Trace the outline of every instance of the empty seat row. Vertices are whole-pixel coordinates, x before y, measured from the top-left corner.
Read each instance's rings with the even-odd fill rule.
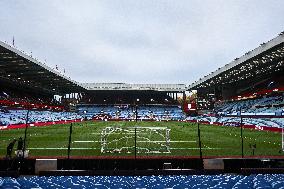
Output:
[[[275,113],[282,113],[284,108],[283,106],[284,102],[284,98],[283,94],[278,96],[274,96],[268,97],[265,96],[261,98],[245,100],[233,101],[224,102],[220,103],[216,103],[214,111],[219,114],[234,115],[241,110],[244,114],[262,114],[275,115]]]
[[[43,111],[36,111],[32,110],[34,111],[30,111],[28,117],[28,121],[29,123],[46,122],[61,121],[68,120],[81,119],[82,117],[76,113],[72,112],[63,112]],[[22,124],[26,122],[27,112],[27,110],[6,110],[5,112],[1,112],[0,117],[0,119],[1,125],[5,125]]]
[[[77,107],[79,114],[87,118],[87,119],[91,119],[96,116],[107,115],[111,117],[109,118],[124,119],[134,119],[136,115],[136,108],[131,106],[126,106],[122,107],[109,105],[88,105],[86,106],[82,105],[78,105]],[[138,116],[137,117],[144,120],[146,119],[161,120],[181,120],[185,119],[185,115],[182,110],[181,107],[177,106],[152,105],[146,106],[148,105],[142,105],[137,107],[137,112]]]
[[[149,188],[157,189],[164,188],[205,188],[231,188],[236,189],[259,188],[284,188],[284,174],[262,174],[246,176],[240,175],[192,175],[188,176],[182,175],[174,176],[170,175],[166,176],[51,176],[47,177],[43,176],[42,177],[36,176],[25,176],[17,178],[17,179],[9,177],[0,178],[0,188],[25,188],[23,189],[32,188],[42,189],[49,188],[86,188],[113,189]]]

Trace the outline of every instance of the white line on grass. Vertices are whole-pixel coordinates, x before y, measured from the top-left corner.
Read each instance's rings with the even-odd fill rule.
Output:
[[[168,141],[171,143],[195,143],[198,141]],[[167,142],[165,140],[161,141],[154,141],[150,140],[152,141],[136,141],[139,142],[144,143],[142,142],[146,143],[149,142],[149,143],[153,142],[153,143],[157,142],[160,143]]]
[[[170,141],[170,143],[195,143],[198,141]],[[85,143],[98,142],[102,142],[100,141],[72,141],[75,143]],[[146,142],[144,143],[149,142],[161,142],[159,143],[163,142],[167,142],[165,141],[136,141],[138,142],[142,142],[140,143]]]
[[[45,148],[27,148],[30,150],[66,150],[69,148],[56,148],[49,147]],[[170,150],[199,150],[199,148],[170,148]],[[98,149],[102,149],[100,148],[71,148],[71,150],[85,150]],[[224,149],[226,148],[202,148],[202,150],[215,150]]]
[[[169,142],[176,143],[196,143],[198,141],[171,141]]]
[[[170,148],[170,150],[180,150],[178,149],[185,150],[199,150],[199,148]],[[216,150],[223,149],[225,148],[200,148],[203,150]]]
[[[56,148],[50,147],[46,147],[48,148],[27,148],[30,150],[66,150],[69,148],[58,148],[54,147]],[[100,148],[73,148],[72,146],[71,150],[79,150],[94,149],[102,149]]]

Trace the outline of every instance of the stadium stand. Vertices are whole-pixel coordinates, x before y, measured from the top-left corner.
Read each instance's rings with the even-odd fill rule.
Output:
[[[142,188],[150,188],[157,189],[168,188],[177,189],[209,188],[221,188],[244,189],[271,188],[284,188],[284,174],[261,174],[245,176],[241,175],[229,175],[193,175],[187,176],[183,175],[155,176],[56,176],[44,176],[40,177],[36,176],[25,176],[17,178],[6,177],[2,178],[0,176],[0,187],[3,188],[43,188],[41,189],[50,188],[89,188],[112,189],[122,188],[124,189],[131,188],[135,189]]]
[[[50,122],[54,122],[72,120],[81,119],[81,116],[77,115],[76,113],[66,112],[64,106],[58,101],[54,99],[52,95],[47,95],[43,93],[37,92],[32,91],[25,88],[11,86],[7,86],[3,87],[1,84],[0,91],[0,125],[4,128],[13,128],[12,125],[16,125],[25,124],[28,110],[29,110],[29,115],[28,124],[34,124]]]
[[[257,98],[244,100],[237,100],[230,102],[216,103],[215,109],[213,110],[216,114],[223,115],[237,115],[237,114],[240,110],[242,111],[242,115],[282,115],[284,111],[284,101],[283,94],[278,94],[280,95],[269,96],[265,96]]]
[[[49,95],[44,95],[40,93],[39,94],[35,93],[32,92],[34,91],[26,91],[27,89],[8,87],[2,88],[4,87],[0,86],[0,105],[10,107],[20,107],[27,108],[46,109],[61,110],[61,112],[64,108],[61,103],[53,98]]]
[[[263,130],[263,128],[267,128],[269,131],[270,129],[269,128],[276,128],[280,129],[283,127],[284,123],[284,119],[282,118],[243,118],[242,120],[242,124],[248,126],[261,127]],[[239,118],[241,117],[222,117],[206,116],[202,115],[204,116],[190,117],[188,117],[187,120],[196,122],[198,119],[198,121],[203,123],[220,125],[229,126],[240,126],[241,119]]]
[[[29,113],[28,123],[32,123],[51,122],[62,121],[69,120],[73,120],[79,119],[83,118],[79,115],[73,112],[62,112],[42,111],[34,111],[34,110],[29,112]],[[11,125],[22,124],[26,123],[27,111],[29,110],[8,110],[5,112],[0,114],[0,121],[3,125],[7,126]]]
[[[109,119],[130,120],[136,119],[136,108],[137,110],[137,119],[142,120],[154,120],[158,121],[165,120],[185,120],[185,115],[180,104],[177,100],[177,93],[184,95],[185,86],[180,84],[175,85],[165,84],[141,84],[137,85],[133,84],[117,83],[86,83],[82,85],[89,91],[83,94],[81,99],[76,108],[79,114],[88,120],[95,119],[102,120]]]
[[[283,93],[277,91],[277,93],[273,93],[262,95],[250,97],[243,95],[241,99],[236,99],[225,101],[220,101],[215,103],[215,107],[210,114],[206,114],[200,115],[196,117],[188,117],[187,120],[192,121],[199,121],[204,123],[221,125],[232,126],[239,126],[241,121],[240,114],[243,118],[241,123],[246,126],[252,126],[260,128],[275,128],[281,129],[284,125],[284,121],[283,117],[284,113],[284,102]]]
[[[28,103],[33,104],[31,103],[40,104],[44,104],[44,103],[52,105],[52,104],[54,105],[58,104],[56,105],[60,104],[54,100],[54,99],[41,96],[37,98],[35,95],[30,95],[32,94],[24,93],[22,90],[20,93],[16,93],[16,91],[7,91],[7,89],[4,91],[0,91],[0,100],[7,100],[20,103]]]
[[[283,72],[284,40],[282,31],[279,36],[261,45],[257,48],[236,59],[223,67],[215,71],[189,86],[189,90],[196,90],[199,97],[197,100],[200,113],[198,117],[189,117],[187,120],[219,125],[240,125],[240,114],[242,118],[243,125],[248,126],[276,128],[280,129],[283,128],[284,104],[284,81]]]
[[[208,115],[209,114],[200,115],[196,117],[188,117],[187,120],[192,121],[198,121],[206,123],[213,124],[231,126],[239,126],[241,121],[240,116],[241,114],[243,118],[241,123],[244,125],[262,127],[278,128],[281,129],[284,125],[284,120],[282,116],[284,115],[284,101],[282,92],[277,94],[267,95],[249,99],[242,100],[238,100],[226,101],[215,103],[215,107],[212,111],[212,113]]]
[[[151,90],[147,91],[141,90],[141,91],[136,88],[132,89],[128,89],[120,90],[111,88],[107,90],[103,90],[93,91],[91,90],[86,93],[82,95],[82,99],[80,100],[79,104],[132,104],[137,103],[137,99],[139,99],[139,104],[161,104],[178,105],[177,100],[170,96],[168,92],[166,91],[153,91]],[[181,89],[176,89],[179,90]]]
[[[136,108],[135,106],[127,105],[119,105],[121,106],[115,105],[79,105],[77,108],[79,114],[89,120],[94,119],[102,119],[106,118],[111,119],[120,119],[124,120],[131,119],[135,119],[136,117]],[[183,120],[185,119],[185,115],[182,110],[181,107],[175,105],[169,106],[171,105],[143,105],[141,106],[137,106],[137,110],[138,114],[137,119],[142,120],[154,120],[158,121],[163,120]]]

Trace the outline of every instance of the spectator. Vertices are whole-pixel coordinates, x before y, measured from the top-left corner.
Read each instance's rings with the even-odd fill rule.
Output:
[[[23,155],[23,141],[21,136],[18,140],[17,151],[17,157],[19,157]]]
[[[18,140],[17,150],[23,150],[23,140],[21,136]]]
[[[12,153],[15,142],[16,144],[16,139],[13,139],[13,141],[9,143],[8,147],[7,145],[7,151],[6,158],[11,158],[12,157]]]

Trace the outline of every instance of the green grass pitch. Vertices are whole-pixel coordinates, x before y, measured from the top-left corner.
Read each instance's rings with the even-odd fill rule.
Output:
[[[71,149],[71,157],[78,156],[134,156],[134,148],[127,151],[122,151],[119,153],[101,153],[101,131],[107,127],[131,127],[135,126],[140,127],[166,127],[170,129],[170,146],[169,144],[170,153],[138,153],[137,156],[199,156],[199,151],[197,125],[196,123],[178,122],[131,122],[127,121],[113,122],[91,122],[73,123],[73,129]],[[27,147],[30,157],[43,156],[58,156],[67,157],[67,150],[70,124],[65,125],[57,125],[42,127],[29,127],[27,133]],[[201,134],[202,152],[203,156],[241,156],[241,145],[240,128],[234,127],[204,125],[200,125]],[[254,156],[281,156],[281,133],[277,133],[255,130],[243,129],[244,153],[245,156],[251,156],[253,152],[249,145],[256,144],[256,148],[254,152]],[[15,129],[11,130],[0,130],[0,157],[5,157],[6,152],[6,148],[10,141],[14,138],[24,137],[24,129]],[[119,147],[125,143],[119,143],[114,146]],[[136,144],[143,147],[143,143]],[[132,146],[135,143],[130,142]],[[14,147],[16,150],[17,143]],[[156,138],[152,137],[153,141]],[[134,140],[132,138],[128,140]]]

